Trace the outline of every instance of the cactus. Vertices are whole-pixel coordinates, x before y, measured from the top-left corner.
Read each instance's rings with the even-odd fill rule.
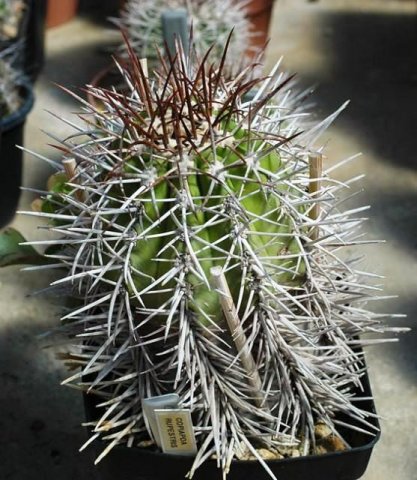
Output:
[[[0,0],[0,40],[7,40],[16,38],[18,36],[20,25],[22,21],[26,7],[24,0]]]
[[[51,178],[40,209],[30,214],[48,218],[53,239],[25,244],[48,246],[47,257],[53,268],[64,267],[64,275],[52,285],[67,288],[73,302],[62,318],[62,329],[76,348],[64,356],[68,366],[81,368],[63,382],[98,396],[102,414],[92,427],[92,437],[109,441],[98,462],[117,444],[137,446],[150,438],[141,405],[142,398],[173,392],[179,394],[181,406],[191,410],[198,448],[189,477],[208,458],[214,456],[226,477],[233,458],[241,458],[245,449],[258,459],[274,479],[260,451],[295,451],[304,456],[315,451],[317,425],[325,425],[337,438],[339,425],[373,434],[375,428],[353,392],[364,372],[362,352],[356,347],[382,341],[378,338],[358,340],[358,335],[400,330],[384,326],[385,315],[366,310],[365,301],[378,298],[378,287],[373,285],[373,276],[360,270],[356,260],[344,257],[343,248],[364,243],[360,231],[362,208],[340,211],[342,190],[353,182],[333,182],[320,167],[321,150],[314,150],[315,141],[345,106],[328,118],[303,130],[303,113],[295,108],[287,89],[292,79],[275,68],[266,79],[251,80],[250,72],[227,81],[223,75],[226,51],[218,64],[187,58],[181,50],[174,59],[167,59],[151,79],[145,73],[144,62],[131,55],[130,63],[120,68],[130,89],[128,94],[94,88],[90,91],[106,104],[103,111],[96,110],[83,101],[87,128],[73,124],[76,133],[62,142],[63,164],[53,163],[58,172]],[[253,101],[244,98],[255,86],[258,90]],[[341,422],[339,414],[352,420]]]
[[[10,65],[8,61],[0,56],[0,118],[4,118],[20,108],[21,100],[19,93],[18,81],[19,77],[18,72]]]
[[[227,59],[227,66],[230,72],[234,72],[239,64],[238,58],[244,60],[245,55],[250,51],[250,37],[255,34],[250,31],[250,24],[245,15],[246,9],[246,0],[213,0],[209,1],[201,0],[128,0],[120,17],[116,22],[127,34],[130,43],[137,54],[141,58],[156,58],[156,47],[162,50],[164,46],[164,42],[161,21],[161,15],[165,10],[183,8],[187,10],[189,25],[193,30],[193,43],[199,56],[203,55],[211,48],[210,58],[219,60],[221,56],[230,31],[234,29],[234,35],[229,48],[230,54]],[[126,53],[125,43],[122,47]]]

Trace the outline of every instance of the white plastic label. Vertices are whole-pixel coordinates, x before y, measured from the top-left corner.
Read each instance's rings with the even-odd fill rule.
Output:
[[[168,394],[164,395],[151,397],[142,400],[142,407],[145,418],[145,421],[149,432],[154,439],[157,445],[162,448],[161,440],[159,434],[159,429],[156,421],[155,414],[155,409],[177,409],[179,404],[179,396],[176,394]]]
[[[159,432],[159,436],[161,443],[161,447],[164,453],[179,455],[192,455],[196,453],[197,449],[190,411],[183,409],[159,409],[154,411]]]

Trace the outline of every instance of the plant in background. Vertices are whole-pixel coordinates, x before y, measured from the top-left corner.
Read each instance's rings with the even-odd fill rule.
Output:
[[[11,42],[6,49],[0,52],[0,160],[3,170],[3,174],[0,178],[0,228],[4,227],[14,216],[19,198],[22,172],[22,151],[15,146],[23,144],[23,133],[25,120],[33,104],[33,95],[32,88],[22,70],[19,66],[24,66],[19,63],[21,42]]]
[[[18,110],[22,102],[19,92],[19,74],[10,64],[7,60],[0,55],[0,118],[2,119],[14,112]]]
[[[28,80],[35,80],[43,64],[44,34],[44,19],[47,1],[45,0],[0,0],[0,51],[2,54],[10,49],[14,49],[13,61],[12,65],[27,76]]]
[[[19,34],[20,26],[23,19],[26,6],[24,0],[0,0],[0,41],[10,40],[16,38]]]
[[[321,168],[321,152],[311,146],[341,110],[304,131],[299,127],[304,115],[285,102],[292,97],[285,90],[292,79],[276,70],[263,80],[251,80],[243,73],[231,81],[223,77],[227,54],[214,66],[206,59],[198,63],[181,52],[173,59],[167,60],[150,80],[144,62],[131,55],[130,64],[122,68],[129,94],[94,88],[91,93],[106,105],[101,112],[85,103],[87,128],[73,125],[76,133],[59,146],[65,153],[41,201],[33,214],[47,219],[55,237],[38,242],[25,242],[26,253],[33,257],[32,245],[45,245],[50,268],[64,268],[64,274],[52,285],[66,288],[75,303],[62,316],[62,328],[75,348],[63,355],[69,367],[80,369],[64,382],[95,396],[98,406],[90,441],[99,438],[107,442],[98,462],[118,443],[137,448],[154,437],[147,424],[142,406],[143,399],[169,393],[177,393],[180,407],[191,411],[197,449],[190,477],[202,463],[213,456],[226,477],[233,459],[257,458],[274,479],[265,459],[304,455],[347,448],[340,427],[374,434],[373,413],[363,409],[354,390],[361,387],[364,368],[361,346],[382,340],[357,336],[399,330],[382,324],[384,316],[365,309],[366,300],[378,298],[378,288],[371,283],[374,275],[361,271],[356,258],[347,258],[345,248],[364,243],[360,230],[362,208],[340,211],[342,190],[350,184],[331,180]],[[323,429],[332,440],[325,449],[321,443]],[[257,86],[256,98],[245,102],[246,95]]]
[[[156,47],[163,50],[164,42],[161,20],[161,15],[165,10],[183,8],[187,10],[189,26],[193,31],[193,43],[198,55],[202,56],[212,47],[210,58],[218,60],[221,58],[223,50],[231,30],[234,29],[234,34],[229,47],[229,55],[227,61],[227,67],[232,71],[236,70],[240,58],[242,62],[249,47],[251,34],[250,29],[250,24],[246,17],[246,0],[128,0],[123,10],[120,18],[115,21],[127,34],[129,41],[139,58],[156,58]],[[122,47],[126,53],[125,45]]]

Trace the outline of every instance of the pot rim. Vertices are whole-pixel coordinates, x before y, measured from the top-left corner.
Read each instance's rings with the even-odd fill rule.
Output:
[[[379,440],[381,435],[381,431],[375,433],[375,435],[368,443],[341,451],[333,452],[329,452],[321,454],[312,454],[295,457],[289,457],[277,459],[264,460],[266,464],[281,464],[299,462],[311,462],[318,459],[335,458],[362,451],[372,449]],[[185,456],[169,454],[145,448],[137,447],[129,447],[125,445],[117,445],[112,448],[116,450],[133,449],[140,452],[143,455],[155,458],[156,460],[168,457],[172,460],[180,462],[194,458],[191,456]],[[240,460],[233,458],[231,465],[235,464],[259,463],[258,459]],[[217,464],[217,460],[209,459],[203,462],[213,466]],[[96,443],[99,440],[95,440]]]
[[[32,108],[34,103],[34,96],[32,87],[30,83],[26,80],[20,82],[18,86],[22,94],[23,102],[19,109],[13,112],[0,120],[0,131],[4,132],[8,131],[17,126],[23,123],[26,117]]]

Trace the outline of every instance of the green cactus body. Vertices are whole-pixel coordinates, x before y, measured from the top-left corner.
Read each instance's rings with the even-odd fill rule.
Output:
[[[271,143],[252,138],[248,132],[241,128],[235,134],[229,124],[227,146],[212,146],[210,141],[197,152],[186,153],[178,168],[171,168],[175,163],[171,158],[163,161],[150,150],[142,152],[140,162],[134,157],[125,164],[124,170],[127,175],[135,175],[139,164],[143,165],[144,186],[141,195],[134,187],[121,190],[116,186],[110,196],[135,195],[134,204],[140,207],[137,221],[130,227],[137,237],[130,254],[131,277],[134,282],[128,287],[131,294],[136,293],[136,305],[155,310],[170,299],[173,290],[182,288],[192,296],[193,311],[198,321],[208,327],[210,323],[208,317],[215,324],[221,322],[222,313],[219,309],[218,295],[210,286],[210,269],[217,265],[222,266],[228,261],[236,266],[226,275],[237,300],[242,278],[241,260],[237,249],[233,259],[227,257],[235,240],[235,229],[249,232],[246,239],[251,252],[256,252],[261,262],[264,256],[272,266],[264,270],[283,286],[301,286],[304,280],[305,269],[299,259],[300,250],[293,238],[291,219],[281,204],[280,197],[292,191],[275,180],[280,175],[281,161],[278,153],[271,149]],[[51,190],[69,193],[69,188],[65,187],[62,174],[58,174]],[[248,161],[255,156],[263,173],[252,171]],[[123,227],[128,221],[127,215],[120,215],[115,222]],[[176,263],[179,267],[173,278],[166,280]],[[44,211],[53,211],[52,205],[46,201]],[[179,275],[183,275],[181,286],[177,284]],[[156,314],[155,322],[165,321]],[[235,215],[230,215],[228,209],[235,210]],[[148,289],[153,285],[152,292]]]

